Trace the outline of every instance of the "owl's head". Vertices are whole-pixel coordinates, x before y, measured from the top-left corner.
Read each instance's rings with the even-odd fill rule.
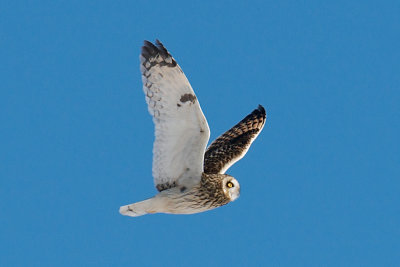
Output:
[[[233,201],[237,199],[240,195],[240,186],[237,180],[233,177],[229,175],[223,175],[225,176],[223,180],[222,181],[222,185],[224,193],[230,200],[231,201]]]

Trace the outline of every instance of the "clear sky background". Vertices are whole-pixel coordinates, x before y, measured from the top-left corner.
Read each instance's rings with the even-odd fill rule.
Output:
[[[399,155],[400,101],[400,6],[399,1],[153,1],[6,1],[0,3],[0,126],[0,266],[243,266],[396,266],[400,265],[400,159]],[[212,141],[262,103],[268,114],[266,126],[245,157],[227,172],[241,182],[241,197],[236,201],[216,210],[194,215],[149,215],[137,218],[124,217],[117,212],[120,206],[150,197],[156,193],[151,176],[153,128],[142,90],[138,56],[144,38],[153,41],[158,37],[179,63],[193,86],[210,125]]]

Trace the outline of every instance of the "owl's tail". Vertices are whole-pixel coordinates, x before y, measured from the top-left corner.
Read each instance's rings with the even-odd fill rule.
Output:
[[[154,198],[150,198],[150,199],[124,206],[121,206],[119,212],[123,215],[134,217],[141,216],[150,213],[155,213],[156,211],[152,209],[154,203],[153,202]]]

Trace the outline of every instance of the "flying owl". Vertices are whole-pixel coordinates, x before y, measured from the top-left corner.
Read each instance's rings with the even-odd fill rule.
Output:
[[[264,126],[266,115],[265,109],[261,105],[241,121],[219,137],[206,149],[210,134],[210,130],[197,98],[188,80],[175,60],[160,41],[156,40],[155,44],[145,40],[141,51],[140,60],[140,68],[142,75],[143,87],[149,112],[152,116],[155,127],[155,140],[153,150],[153,165],[152,172],[156,189],[160,192],[153,197],[143,201],[120,207],[120,214],[134,217],[152,213],[187,214],[199,213],[219,207],[237,199],[240,194],[240,186],[237,180],[232,176],[225,174],[228,168],[243,157]]]

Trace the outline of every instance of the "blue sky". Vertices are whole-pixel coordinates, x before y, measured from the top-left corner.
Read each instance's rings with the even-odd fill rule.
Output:
[[[9,1],[1,4],[0,29],[0,78],[2,84],[0,98],[1,147],[0,160],[0,266],[242,266],[246,264],[257,266],[392,266],[400,265],[400,176],[399,137],[400,4],[396,1],[338,1],[112,1]],[[245,157],[228,171],[241,183],[241,197],[231,204],[209,212],[187,216],[157,214],[135,218],[120,216],[118,207],[155,195],[151,174],[153,127],[143,96],[138,57],[143,39],[162,41],[182,67],[195,91],[210,125],[212,140],[231,127],[260,104],[266,108],[268,115],[266,126]]]

